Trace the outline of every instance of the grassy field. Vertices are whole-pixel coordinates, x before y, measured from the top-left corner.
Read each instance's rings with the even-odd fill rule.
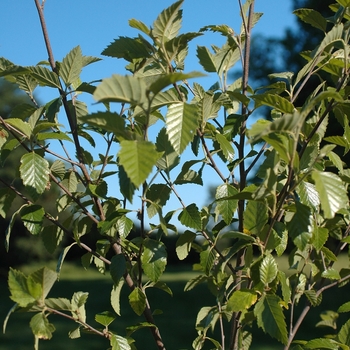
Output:
[[[175,271],[166,273],[163,279],[173,291],[173,297],[160,290],[150,289],[148,294],[151,304],[158,309],[164,310],[163,314],[155,316],[156,323],[159,327],[165,343],[168,350],[192,349],[191,343],[196,336],[194,325],[197,313],[201,307],[214,305],[215,301],[204,284],[188,292],[183,291],[186,281],[192,276],[196,276],[195,272],[171,268]],[[92,269],[85,271],[72,264],[65,264],[62,271],[60,281],[56,283],[49,295],[51,297],[65,297],[70,299],[75,291],[89,292],[89,297],[87,303],[87,321],[97,327],[94,318],[94,314],[105,311],[112,311],[108,301],[112,285],[110,278],[97,273]],[[84,333],[81,338],[73,340],[68,339],[68,332],[76,328],[76,324],[57,316],[49,316],[56,328],[51,341],[40,341],[40,350],[101,349],[107,349],[109,345],[108,341],[100,337]],[[21,350],[33,349],[33,337],[28,324],[32,314],[16,313],[11,316],[5,334],[0,334],[0,350],[16,349]],[[122,296],[122,315],[111,325],[111,329],[121,335],[125,335],[124,327],[144,321],[142,317],[137,317],[128,305],[127,296],[129,291],[124,286]],[[321,335],[323,331],[314,327],[319,320],[319,311],[312,310],[309,314],[297,338],[305,339]],[[348,301],[349,285],[343,288],[331,290],[325,294],[323,299],[324,309],[335,309],[339,305],[339,300]],[[259,331],[255,338],[253,349],[266,350],[282,349],[281,345]],[[143,329],[133,334],[139,350],[149,350],[156,349],[148,329]],[[0,307],[0,319],[2,322],[13,303],[8,297],[7,283],[5,279],[0,279],[1,302]],[[35,265],[21,270],[27,273],[36,269]],[[332,305],[336,299],[336,306]]]

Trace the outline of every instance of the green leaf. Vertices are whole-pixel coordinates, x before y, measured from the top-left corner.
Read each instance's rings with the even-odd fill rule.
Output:
[[[21,218],[24,225],[30,233],[34,235],[38,234],[41,230],[45,212],[43,208],[39,205],[29,205],[27,206],[22,208],[20,212]]]
[[[130,350],[132,349],[129,344],[127,339],[121,336],[113,334],[111,334],[110,341],[110,345],[112,346],[111,350]]]
[[[339,280],[341,277],[339,273],[339,271],[334,268],[328,268],[328,269],[322,272],[322,277],[328,279],[335,280]]]
[[[292,294],[290,285],[289,280],[286,276],[286,274],[282,271],[278,271],[278,277],[281,287],[284,304],[287,305],[290,303],[291,299],[291,294]]]
[[[119,283],[113,286],[112,290],[111,291],[110,302],[111,300],[111,305],[116,314],[120,316],[121,315],[120,304],[120,297],[122,288],[124,284],[124,280],[122,279],[120,279]]]
[[[319,227],[315,225],[313,232],[313,239],[312,244],[317,251],[319,252],[328,239],[328,230],[327,228]]]
[[[38,81],[40,85],[50,87],[61,89],[61,85],[58,77],[57,74],[49,70],[49,69],[38,65],[38,66],[29,67],[33,77]]]
[[[117,286],[119,282],[123,277],[126,271],[126,262],[125,258],[123,254],[117,254],[112,257],[110,267],[110,273],[115,284]]]
[[[83,64],[83,59],[82,52],[80,46],[77,46],[70,51],[63,59],[62,64],[61,62],[59,73],[65,84],[68,87],[78,79],[82,70]]]
[[[293,113],[295,108],[294,107],[292,103],[285,98],[278,95],[267,93],[263,93],[265,94],[255,95],[251,97],[255,100],[256,104],[269,106],[283,113]]]
[[[43,291],[41,284],[37,282],[30,276],[26,276],[21,272],[10,268],[8,279],[8,285],[10,293],[11,293],[10,298],[15,302],[21,307],[26,307],[31,305],[41,298]]]
[[[203,275],[199,275],[194,278],[190,279],[186,284],[184,288],[184,290],[185,292],[191,290],[201,283],[206,282],[208,280],[207,276]]]
[[[60,310],[71,311],[71,304],[69,299],[63,298],[47,298],[49,299],[45,299],[45,305],[50,308],[57,310]]]
[[[216,67],[214,59],[214,55],[210,52],[208,48],[203,46],[198,46],[197,49],[197,56],[199,60],[199,62],[202,66],[206,72],[217,72]]]
[[[340,342],[345,345],[350,346],[350,320],[348,320],[341,328],[339,332],[337,337]]]
[[[193,160],[189,161],[186,161],[183,165],[181,171],[174,182],[174,184],[180,184],[178,185],[187,184],[192,184],[203,185],[203,182],[201,174],[202,173],[202,169],[201,169],[197,172],[191,169],[190,170],[191,166],[199,162],[198,160]]]
[[[148,100],[147,102],[146,93],[147,87],[145,82],[141,79],[133,76],[123,76],[114,74],[111,78],[104,79],[101,84],[98,85],[94,93],[94,97],[97,101],[106,103],[107,102],[116,102],[127,103],[133,106],[140,106],[147,109]]]
[[[28,186],[32,188],[39,194],[43,193],[45,190],[49,180],[49,164],[47,160],[43,158],[39,155],[33,152],[31,152],[22,156],[21,160],[21,164],[19,169],[20,171],[20,175],[24,185]]]
[[[288,231],[289,229],[289,234],[296,246],[302,251],[311,238],[312,236],[310,223],[310,219],[311,211],[309,207],[298,202],[296,202],[296,211],[291,221],[287,225]]]
[[[254,313],[257,318],[257,322],[259,327],[263,329],[265,333],[267,333],[272,337],[277,339],[282,343],[286,345],[288,341],[287,330],[285,319],[282,309],[280,305],[280,299],[278,296],[271,294],[267,294],[259,300],[254,309]]]
[[[181,223],[186,226],[197,230],[201,230],[201,217],[198,209],[195,203],[189,205],[185,208],[182,211],[179,215],[178,218]]]
[[[219,143],[220,147],[221,150],[227,162],[233,162],[235,153],[232,144],[226,138],[226,137],[221,134],[216,134],[215,137],[216,141]]]
[[[267,285],[273,281],[276,277],[278,273],[278,267],[276,262],[273,256],[271,255],[267,255],[262,261],[259,268],[260,278],[261,282],[265,285]]]
[[[204,75],[203,73],[197,72],[193,72],[185,74],[183,73],[176,72],[174,73],[164,74],[162,75],[151,84],[148,89],[155,95],[168,86],[177,82],[197,77],[203,77]]]
[[[73,140],[68,136],[65,133],[61,132],[57,131],[59,132],[50,132],[40,133],[36,135],[37,140],[40,141],[46,141],[51,139],[54,140],[59,140],[73,142]]]
[[[119,187],[122,195],[131,203],[132,203],[133,195],[136,189],[136,187],[132,182],[125,171],[123,166],[119,164],[118,168],[119,170],[118,174],[119,176]]]
[[[336,174],[328,172],[322,172],[314,170],[312,173],[312,177],[315,183],[316,188],[319,194],[322,209],[323,209],[325,218],[333,218],[336,213],[341,209],[346,208],[348,204],[347,192],[340,178]]]
[[[11,190],[7,188],[0,188],[0,215],[5,219],[9,211],[13,201],[16,197],[16,194]]]
[[[300,19],[306,23],[307,23],[318,29],[322,30],[324,33],[326,30],[327,24],[327,20],[317,11],[312,9],[302,8],[294,11],[293,10],[293,14],[297,15]]]
[[[171,190],[167,185],[163,184],[152,184],[146,194],[146,197],[149,201],[146,202],[148,216],[151,218],[158,213],[158,208],[162,208],[166,203],[168,200],[170,196]]]
[[[29,74],[25,74],[17,76],[16,77],[16,83],[20,89],[27,93],[31,96],[33,93],[38,84],[36,80]]]
[[[30,274],[29,277],[33,279],[33,280],[41,285],[42,289],[42,291],[41,300],[44,300],[53,286],[57,279],[57,273],[52,270],[47,268],[48,267],[44,267]]]
[[[255,142],[262,138],[263,136],[278,132],[286,133],[294,137],[294,130],[297,125],[303,121],[303,117],[299,112],[295,112],[292,114],[286,114],[279,118],[274,120],[273,122],[269,122],[265,120],[259,120],[253,125],[249,131],[249,136],[253,138],[250,142]]]
[[[89,293],[85,292],[75,292],[72,297],[71,302],[71,304],[72,314],[74,318],[82,322],[86,322],[86,317],[85,304],[87,300]]]
[[[139,316],[143,313],[146,307],[146,297],[143,291],[139,288],[135,288],[129,295],[129,301],[130,305],[136,314]]]
[[[115,319],[115,315],[112,313],[108,311],[106,311],[95,315],[95,321],[100,324],[106,327],[110,325]]]
[[[123,58],[129,62],[133,62],[133,59],[137,59],[141,58],[142,59],[146,58],[151,57],[152,50],[152,46],[146,44],[146,40],[140,38],[133,38],[121,36],[119,38],[114,40],[111,44],[107,46],[107,48],[103,50],[102,55],[119,58]]]
[[[304,346],[304,348],[309,349],[324,349],[337,350],[340,348],[339,347],[334,340],[330,339],[322,338],[317,338],[319,339],[314,339],[310,341],[307,342]]]
[[[138,187],[145,181],[151,172],[153,168],[162,154],[156,151],[155,145],[150,142],[146,141],[132,141],[124,140],[120,142],[120,150],[118,154],[120,162],[129,178],[134,185]]]
[[[323,51],[329,46],[333,44],[337,41],[341,41],[342,39],[344,27],[342,22],[338,24],[334,25],[332,29],[325,35],[325,37],[320,44],[316,52],[314,57],[318,57],[316,56]]]
[[[28,123],[17,118],[7,118],[5,122],[16,129],[22,133],[29,139],[30,139],[32,133],[32,129]]]
[[[177,36],[181,27],[182,17],[182,10],[179,10],[184,0],[181,0],[176,2],[166,9],[161,12],[153,24],[152,34],[153,38],[157,41],[158,40],[163,43],[168,41]]]
[[[221,215],[223,219],[227,225],[231,223],[233,215],[237,208],[238,204],[238,200],[229,198],[229,197],[233,196],[238,193],[238,190],[230,184],[224,184],[217,187],[215,195],[216,205],[215,210],[216,218],[216,222],[218,219],[218,215]]]
[[[244,229],[247,230],[249,234],[254,234],[258,236],[261,235],[262,231],[268,220],[267,205],[263,202],[250,200],[247,205],[243,215],[244,215]]]
[[[162,152],[163,153],[162,157],[158,160],[157,165],[157,167],[168,172],[173,168],[179,163],[179,157],[178,155],[169,141],[168,137],[166,133],[166,129],[162,128],[159,133],[156,140],[156,147],[158,152]]]
[[[242,312],[249,309],[250,307],[256,303],[257,299],[257,293],[251,290],[236,290],[230,297],[227,303],[227,307],[226,311],[231,312]]]
[[[320,304],[322,300],[322,295],[317,295],[316,291],[313,289],[309,289],[311,290],[305,290],[304,293],[308,300],[310,301],[311,305],[315,307],[316,306],[320,305]]]
[[[144,272],[149,279],[154,282],[157,282],[164,271],[167,263],[167,254],[165,246],[162,242],[156,241],[152,239],[146,238],[143,243],[143,249],[141,257],[141,261]]]
[[[50,323],[44,313],[38,313],[32,317],[30,322],[30,326],[31,328],[33,333],[37,338],[47,340],[52,338],[52,334],[55,330],[55,329],[54,325]]]
[[[78,118],[79,123],[84,123],[92,127],[100,128],[106,131],[111,132],[118,137],[119,136],[125,136],[125,119],[120,116],[119,114],[107,111],[108,112],[98,112],[82,116]]]
[[[177,255],[180,260],[184,260],[188,255],[191,249],[192,243],[195,239],[196,238],[196,234],[191,231],[187,230],[182,234],[180,235],[176,243],[176,251]]]
[[[128,22],[130,27],[137,29],[138,29],[144,33],[149,36],[151,32],[151,31],[147,26],[147,25],[142,22],[142,21],[134,19],[130,19]]]
[[[349,301],[345,303],[340,306],[337,311],[338,313],[349,312],[350,312],[350,301]]]
[[[198,110],[196,105],[180,102],[169,106],[166,117],[167,132],[169,140],[173,147],[176,152],[180,155],[184,151],[186,147],[193,139],[195,132],[198,127]]]
[[[57,262],[56,271],[59,277],[64,260],[68,252],[73,246],[77,244],[77,242],[73,242],[72,244],[64,248],[64,249],[61,253]]]

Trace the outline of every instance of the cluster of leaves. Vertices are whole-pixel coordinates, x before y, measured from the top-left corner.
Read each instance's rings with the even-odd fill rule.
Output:
[[[216,298],[216,306],[203,306],[194,322],[198,335],[191,345],[197,350],[209,342],[217,349],[225,349],[225,334],[230,334],[230,349],[249,349],[252,339],[251,327],[254,323],[289,349],[309,309],[321,305],[324,290],[344,286],[350,278],[350,269],[337,270],[333,267],[338,255],[348,247],[350,226],[348,195],[350,172],[336,151],[340,146],[346,154],[350,149],[348,67],[350,1],[339,0],[331,7],[335,16],[326,19],[313,9],[298,9],[296,16],[325,33],[324,38],[312,52],[302,52],[307,64],[298,72],[284,72],[271,75],[272,84],[254,89],[248,84],[251,30],[262,15],[254,12],[254,0],[249,0],[243,5],[239,2],[242,19],[242,29],[236,33],[227,25],[209,25],[196,32],[180,34],[182,13],[180,0],[164,10],[150,27],[135,19],[129,21],[130,26],[141,32],[136,38],[119,37],[104,50],[102,54],[127,61],[128,75],[114,75],[96,84],[80,82],[80,73],[86,65],[96,62],[98,58],[83,56],[79,47],[73,48],[61,62],[54,61],[45,29],[43,30],[50,60],[31,67],[18,66],[4,58],[0,58],[0,75],[14,82],[35,101],[33,92],[38,85],[57,89],[60,96],[42,106],[22,104],[14,109],[8,119],[1,118],[0,161],[5,162],[8,154],[18,147],[26,149],[18,167],[26,194],[9,184],[1,190],[0,213],[4,216],[16,196],[22,197],[24,203],[13,215],[6,233],[7,249],[14,219],[19,216],[30,233],[41,236],[48,250],[53,252],[66,234],[75,240],[62,251],[57,274],[70,247],[75,244],[86,250],[81,262],[85,268],[93,262],[102,274],[108,269],[114,284],[111,294],[111,306],[115,314],[120,315],[120,292],[124,284],[130,288],[129,303],[137,315],[144,315],[146,321],[130,330],[149,326],[159,350],[166,348],[155,324],[147,297],[147,288],[156,287],[172,294],[161,278],[167,263],[166,247],[162,241],[163,235],[179,233],[174,222],[178,221],[188,229],[179,236],[176,249],[179,259],[185,259],[192,248],[199,252],[200,260],[194,267],[199,276],[187,282],[186,291],[205,281]],[[15,270],[9,271],[9,289],[16,308],[36,312],[30,324],[36,339],[50,339],[55,327],[46,318],[53,312],[78,322],[80,326],[70,334],[71,338],[79,336],[81,327],[109,339],[112,349],[136,349],[129,332],[125,337],[107,328],[115,317],[109,312],[100,313],[94,320],[105,328],[99,330],[86,323],[84,305],[88,295],[79,291],[70,299],[51,299],[46,296],[58,275],[43,268],[27,277]],[[197,47],[197,57],[204,70],[217,76],[218,81],[208,91],[198,83],[188,84],[187,79],[203,76],[199,72],[183,73],[189,42],[207,31],[219,32],[226,40],[222,47]],[[215,173],[221,183],[216,189],[214,200],[201,208],[195,203],[184,203],[177,193],[177,185],[205,185],[204,173],[208,169]],[[330,349],[349,348],[350,320],[332,337],[298,341],[294,349],[326,348]],[[321,71],[327,73],[334,85],[323,80],[302,106],[297,108],[294,103],[307,81]],[[53,185],[61,191],[56,203],[58,215],[54,216],[36,202]],[[140,236],[128,238],[134,224],[130,217],[129,204],[139,198]],[[92,94],[95,100],[102,103],[105,110],[89,114],[85,103],[78,100],[81,93]],[[82,148],[80,143],[83,138],[94,148],[96,143],[92,133],[96,133],[105,143],[105,153],[94,157],[93,152]],[[242,77],[228,85],[227,78],[229,71],[239,61],[242,66]],[[280,270],[277,260],[289,246],[290,273]],[[343,136],[324,137],[327,125],[337,122],[343,130]],[[271,109],[269,120],[259,119],[248,128],[247,123],[266,105]],[[92,248],[82,242],[81,238],[97,230],[101,237]],[[108,177],[119,183],[121,198],[113,197],[108,189]],[[171,195],[177,197],[180,207],[163,212]],[[294,315],[295,308],[302,298],[307,303],[300,315]],[[54,152],[47,143],[57,141],[62,147],[62,153]],[[209,332],[215,328],[220,328],[221,339],[215,339]],[[256,183],[247,182],[259,163]],[[66,151],[66,142],[75,145],[75,156]],[[36,1],[39,14],[43,19],[43,6]],[[346,312],[350,309],[347,302],[337,312]],[[146,217],[157,221],[146,228]],[[289,308],[292,316],[287,327],[286,314]],[[118,154],[112,154],[112,145],[118,146]],[[184,156],[184,151],[190,146],[192,154]],[[115,252],[111,260],[107,258],[109,251]],[[323,325],[330,324],[324,315]],[[63,130],[67,120],[69,132]],[[328,245],[332,239],[337,245]]]

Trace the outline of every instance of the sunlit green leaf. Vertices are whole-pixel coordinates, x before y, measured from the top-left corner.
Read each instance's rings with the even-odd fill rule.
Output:
[[[264,332],[275,338],[284,344],[287,344],[288,338],[287,333],[287,329],[284,315],[282,309],[280,305],[280,301],[279,297],[273,294],[265,294],[257,303],[255,307],[254,312],[257,318],[258,326],[264,330]]]
[[[158,208],[162,208],[166,203],[168,200],[170,196],[171,190],[167,185],[163,184],[153,184],[149,189],[147,192],[146,197],[149,201],[146,202],[148,216],[151,218],[158,213]]]
[[[108,311],[106,311],[95,315],[95,321],[104,326],[109,326],[115,319],[115,315],[112,313]]]
[[[177,153],[175,151],[168,138],[168,136],[166,133],[166,129],[162,128],[159,133],[156,140],[156,147],[158,152],[163,152],[163,153],[162,157],[158,160],[157,165],[157,167],[168,172],[179,163],[179,157]]]
[[[74,48],[63,58],[62,64],[61,62],[59,73],[61,77],[66,85],[67,86],[71,85],[74,82],[79,78],[83,65],[83,61],[82,52],[80,46],[78,46]]]
[[[238,193],[238,190],[230,184],[224,184],[217,187],[215,196],[216,202],[215,212],[216,214],[216,220],[218,220],[218,215],[221,215],[226,224],[230,224],[232,220],[234,212],[236,211],[238,204],[238,200],[230,198],[228,198]]]
[[[141,257],[141,261],[144,272],[151,281],[156,282],[158,281],[165,269],[167,262],[167,253],[164,244],[161,242],[150,239],[145,239],[143,245],[143,249]]]
[[[44,313],[38,313],[32,317],[30,322],[30,326],[34,335],[38,338],[47,340],[52,338],[52,334],[55,330],[55,329],[54,325],[50,323]]]
[[[339,280],[341,278],[339,272],[339,271],[334,268],[330,268],[322,272],[322,277],[325,278],[333,280]]]
[[[38,234],[41,230],[45,212],[43,208],[39,205],[30,205],[23,208],[22,209],[20,213],[22,221],[29,232],[34,235]]]
[[[228,162],[233,162],[235,153],[232,144],[221,134],[216,134],[215,136],[216,140],[220,145],[221,151],[222,151],[225,158]]]
[[[98,85],[94,93],[94,97],[97,101],[102,102],[116,102],[127,103],[133,106],[139,105],[146,109],[147,103],[146,92],[147,88],[146,84],[142,79],[131,76],[123,76],[114,74],[112,77],[103,80],[101,84]]]
[[[21,165],[19,169],[22,181],[24,185],[31,187],[39,194],[43,193],[45,190],[49,180],[49,164],[47,160],[43,158],[39,155],[33,152],[31,152],[22,156],[21,161]]]
[[[28,123],[17,118],[8,118],[7,120],[6,118],[6,123],[18,130],[20,132],[24,134],[28,139],[30,138],[32,133],[32,129]]]
[[[144,311],[146,307],[146,298],[144,292],[139,288],[135,288],[129,295],[129,302],[132,308],[136,314],[140,316]]]
[[[21,272],[10,268],[8,279],[8,285],[10,293],[11,293],[10,298],[20,306],[25,307],[35,303],[38,299],[39,300],[42,295],[42,285],[34,280],[32,277],[27,277]]]
[[[259,271],[260,273],[260,281],[266,285],[270,283],[276,278],[278,271],[278,267],[276,262],[272,255],[267,255],[262,261],[260,265]]]
[[[186,147],[193,139],[195,132],[198,127],[198,110],[195,104],[189,104],[180,102],[176,104],[171,105],[168,109],[166,118],[167,130],[168,137],[170,142],[177,153],[180,154],[184,151]]]
[[[328,172],[321,172],[316,170],[312,172],[312,177],[315,182],[316,190],[318,191],[322,208],[324,212],[324,216],[327,218],[333,218],[337,211],[343,208],[346,208],[348,204],[347,192],[340,178],[336,174]]]
[[[124,284],[124,280],[122,279],[120,279],[119,283],[113,286],[112,290],[111,291],[110,299],[111,305],[115,313],[120,316],[121,315],[120,302],[121,291]]]
[[[294,109],[293,105],[290,101],[285,98],[278,95],[267,93],[263,93],[265,94],[251,96],[256,102],[257,103],[272,107],[273,108],[284,113],[293,113]]]
[[[257,300],[257,293],[253,291],[249,290],[236,290],[230,297],[227,303],[227,311],[238,312],[242,312],[249,309],[252,305],[254,305]]]
[[[113,334],[111,334],[110,341],[110,345],[112,346],[111,350],[131,350],[131,348],[129,344],[127,339],[119,335]]]
[[[267,207],[264,202],[249,200],[247,205],[243,215],[244,215],[244,228],[250,234],[254,234],[258,236],[260,235],[263,229],[267,222],[268,218]]]
[[[312,236],[311,228],[310,223],[310,217],[311,211],[309,207],[298,202],[296,202],[296,211],[291,221],[287,225],[289,232],[289,234],[296,246],[302,251],[311,238]]]
[[[133,141],[123,140],[120,144],[121,148],[118,154],[120,162],[131,181],[137,188],[145,181],[160,157],[163,155],[156,151],[155,145],[150,142],[146,141]]]
[[[197,207],[195,203],[188,205],[187,207],[183,209],[178,218],[181,223],[186,226],[194,229],[199,230],[201,229],[201,217]]]
[[[153,24],[152,35],[155,39],[159,40],[163,43],[175,37],[178,33],[181,27],[182,17],[182,10],[179,10],[184,0],[181,0],[174,3],[169,7],[161,12]]]
[[[196,234],[195,233],[188,230],[187,230],[182,234],[181,234],[177,240],[176,245],[176,252],[179,259],[181,260],[185,259],[188,255],[192,245],[192,243],[195,239],[196,238]]]
[[[41,297],[43,301],[44,300],[53,286],[57,279],[57,273],[52,270],[47,268],[48,267],[44,267],[30,274],[30,276],[33,280],[41,285],[42,289],[42,293]]]
[[[58,77],[57,74],[49,70],[48,68],[37,65],[38,66],[35,66],[29,67],[33,77],[38,81],[40,85],[50,87],[57,88],[61,88],[60,82]]]

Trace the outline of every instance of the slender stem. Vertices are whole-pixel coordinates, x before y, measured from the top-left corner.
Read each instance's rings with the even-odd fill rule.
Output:
[[[107,333],[102,332],[96,329],[85,322],[78,320],[71,316],[57,310],[48,307],[44,308],[50,313],[54,314],[59,315],[66,318],[71,320],[80,324],[86,329],[96,334],[106,338],[109,338],[109,334]]]
[[[254,1],[250,4],[248,12],[248,22],[245,21],[245,16],[241,2],[241,0],[239,0],[239,4],[245,32],[245,45],[243,61],[242,94],[247,94],[249,73],[250,51],[251,37],[252,21],[254,10]],[[242,103],[242,115],[246,116],[242,124],[240,131],[238,154],[240,160],[239,167],[239,172],[240,176],[239,183],[239,187],[242,192],[246,185],[246,174],[244,158],[245,156],[244,150],[245,146],[245,140],[246,124],[248,116],[247,111],[247,107]],[[239,321],[241,314],[240,312],[234,312],[232,317],[231,326],[230,350],[238,350],[239,332],[241,325]],[[243,216],[245,204],[245,200],[238,200],[238,230],[243,232],[244,227]],[[243,248],[237,253],[236,262],[236,267],[244,266],[245,252]],[[241,288],[241,271],[238,269],[236,276],[235,283],[237,286],[237,290]]]

